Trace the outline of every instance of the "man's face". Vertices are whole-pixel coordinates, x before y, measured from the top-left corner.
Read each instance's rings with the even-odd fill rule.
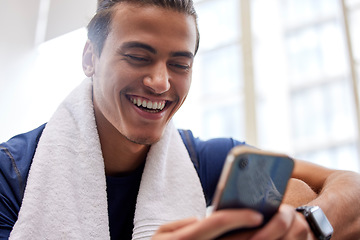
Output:
[[[183,103],[188,93],[191,82],[192,66],[196,42],[196,32],[195,19],[191,16],[157,7],[140,7],[126,3],[121,3],[116,7],[109,34],[106,40],[100,58],[96,55],[93,47],[86,48],[92,55],[91,60],[92,70],[84,73],[88,76],[92,76],[94,85],[93,98],[97,123],[107,128],[113,128],[130,141],[142,144],[151,144],[159,140],[168,122]]]

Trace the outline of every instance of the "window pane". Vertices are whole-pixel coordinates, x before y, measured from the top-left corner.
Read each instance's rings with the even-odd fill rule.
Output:
[[[360,0],[346,0],[345,2],[348,7],[350,8],[355,7],[359,7],[360,3]]]
[[[240,35],[240,20],[238,12],[240,8],[239,5],[239,1],[235,0],[224,0],[218,1],[211,0],[207,1],[201,2],[196,6],[199,17],[199,28],[201,35],[201,39],[205,39],[201,42],[200,46],[202,50],[209,49],[218,46],[231,43],[239,39]]]
[[[210,106],[207,107],[204,112],[204,129],[202,133],[202,136],[207,139],[209,138],[222,137],[232,137],[238,139],[244,140],[244,127],[243,108],[241,102],[234,102],[236,103],[217,106],[216,107]]]
[[[336,14],[339,8],[338,1],[336,0],[315,0],[317,1],[311,0],[283,0],[282,3],[283,14],[286,25],[296,25],[315,20]]]
[[[238,93],[242,85],[242,66],[241,51],[239,45],[233,45],[228,47],[217,49],[201,54],[197,60],[199,68],[199,74],[201,77],[202,88],[201,90],[203,94],[220,94],[225,95],[230,94],[235,92]]]
[[[304,29],[306,30],[293,33],[287,36],[287,41],[288,53],[290,72],[291,79],[295,82],[303,82],[302,78],[303,79],[310,79],[313,77],[317,77],[320,75],[319,71],[322,64],[321,59],[322,61],[321,54],[319,44],[319,40],[317,30],[317,28]]]
[[[336,81],[308,89],[295,92],[292,97],[292,109],[294,136],[295,143],[300,146],[332,140],[351,139],[356,138],[356,127],[355,120],[353,99],[351,99],[352,93],[349,85],[349,81],[341,80],[343,81]]]
[[[295,144],[307,143],[311,139],[318,139],[324,136],[328,127],[326,127],[327,122],[325,122],[325,114],[324,110],[325,105],[323,93],[323,89],[319,88],[315,88],[297,92],[292,95],[293,127],[295,140]]]
[[[338,23],[333,21],[326,24],[309,27],[299,31],[295,31],[287,35],[287,46],[290,68],[290,76],[294,85],[304,84],[304,81],[313,81],[320,78],[337,76],[343,74],[347,68],[346,63],[345,46],[340,27]]]
[[[357,148],[355,143],[349,144],[337,147],[322,150],[314,151],[309,153],[297,155],[296,158],[301,159],[311,160],[313,162],[327,167],[353,171],[360,168],[358,161],[358,155]]]
[[[346,58],[346,51],[344,37],[343,32],[340,25],[338,21],[334,21],[329,23],[322,26],[319,31],[320,35],[320,49],[323,63],[322,68],[322,75],[326,77],[331,77],[343,74],[345,72],[348,70]]]

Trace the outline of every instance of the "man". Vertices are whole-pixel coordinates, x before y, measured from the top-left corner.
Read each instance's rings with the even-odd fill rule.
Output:
[[[261,214],[248,210],[220,210],[205,218],[205,201],[211,199],[226,154],[231,147],[242,143],[229,139],[225,139],[203,142],[190,136],[201,164],[195,168],[190,160],[183,142],[177,130],[172,126],[171,119],[184,101],[190,88],[192,67],[199,41],[195,11],[190,0],[175,1],[155,0],[125,0],[121,1],[104,1],[100,4],[96,15],[89,24],[89,40],[86,44],[83,55],[83,70],[88,78],[62,104],[47,124],[33,131],[16,137],[1,145],[0,166],[2,176],[1,187],[0,236],[16,239],[104,239],[109,238],[132,239],[213,239],[232,229],[259,226],[263,220]],[[334,239],[360,239],[360,210],[357,206],[360,193],[360,177],[357,173],[326,169],[309,163],[297,161],[285,201],[291,205],[283,204],[269,223],[260,229],[231,236],[230,239],[316,239],[303,215],[295,211],[294,207],[304,204],[321,206],[334,228]]]

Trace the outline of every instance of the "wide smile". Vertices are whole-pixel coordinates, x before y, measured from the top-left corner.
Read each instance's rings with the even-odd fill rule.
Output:
[[[138,108],[149,113],[159,113],[163,111],[169,105],[170,101],[162,100],[151,100],[144,98],[136,96],[128,96],[129,101],[135,105]]]

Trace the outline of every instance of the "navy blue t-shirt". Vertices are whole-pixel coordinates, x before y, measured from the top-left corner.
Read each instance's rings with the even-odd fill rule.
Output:
[[[33,131],[15,136],[7,142],[0,144],[0,239],[7,239],[17,219],[21,204],[29,170],[35,151],[37,144],[45,125],[43,125]],[[107,185],[108,205],[110,232],[111,239],[131,239],[136,201],[142,174],[144,168],[144,164],[133,172],[125,176],[114,177],[106,176]],[[236,141],[230,138],[222,138],[205,141],[193,137],[190,131],[185,132],[180,131],[181,135],[193,161],[201,182],[206,200],[208,205],[210,204],[227,154],[234,145],[245,144],[242,142]]]
[[[132,235],[133,223],[136,201],[142,175],[144,167],[144,163],[140,167],[130,174],[125,176],[117,177],[113,177],[107,176],[106,179],[107,187],[108,205],[109,219],[110,235],[111,239],[131,239]]]

